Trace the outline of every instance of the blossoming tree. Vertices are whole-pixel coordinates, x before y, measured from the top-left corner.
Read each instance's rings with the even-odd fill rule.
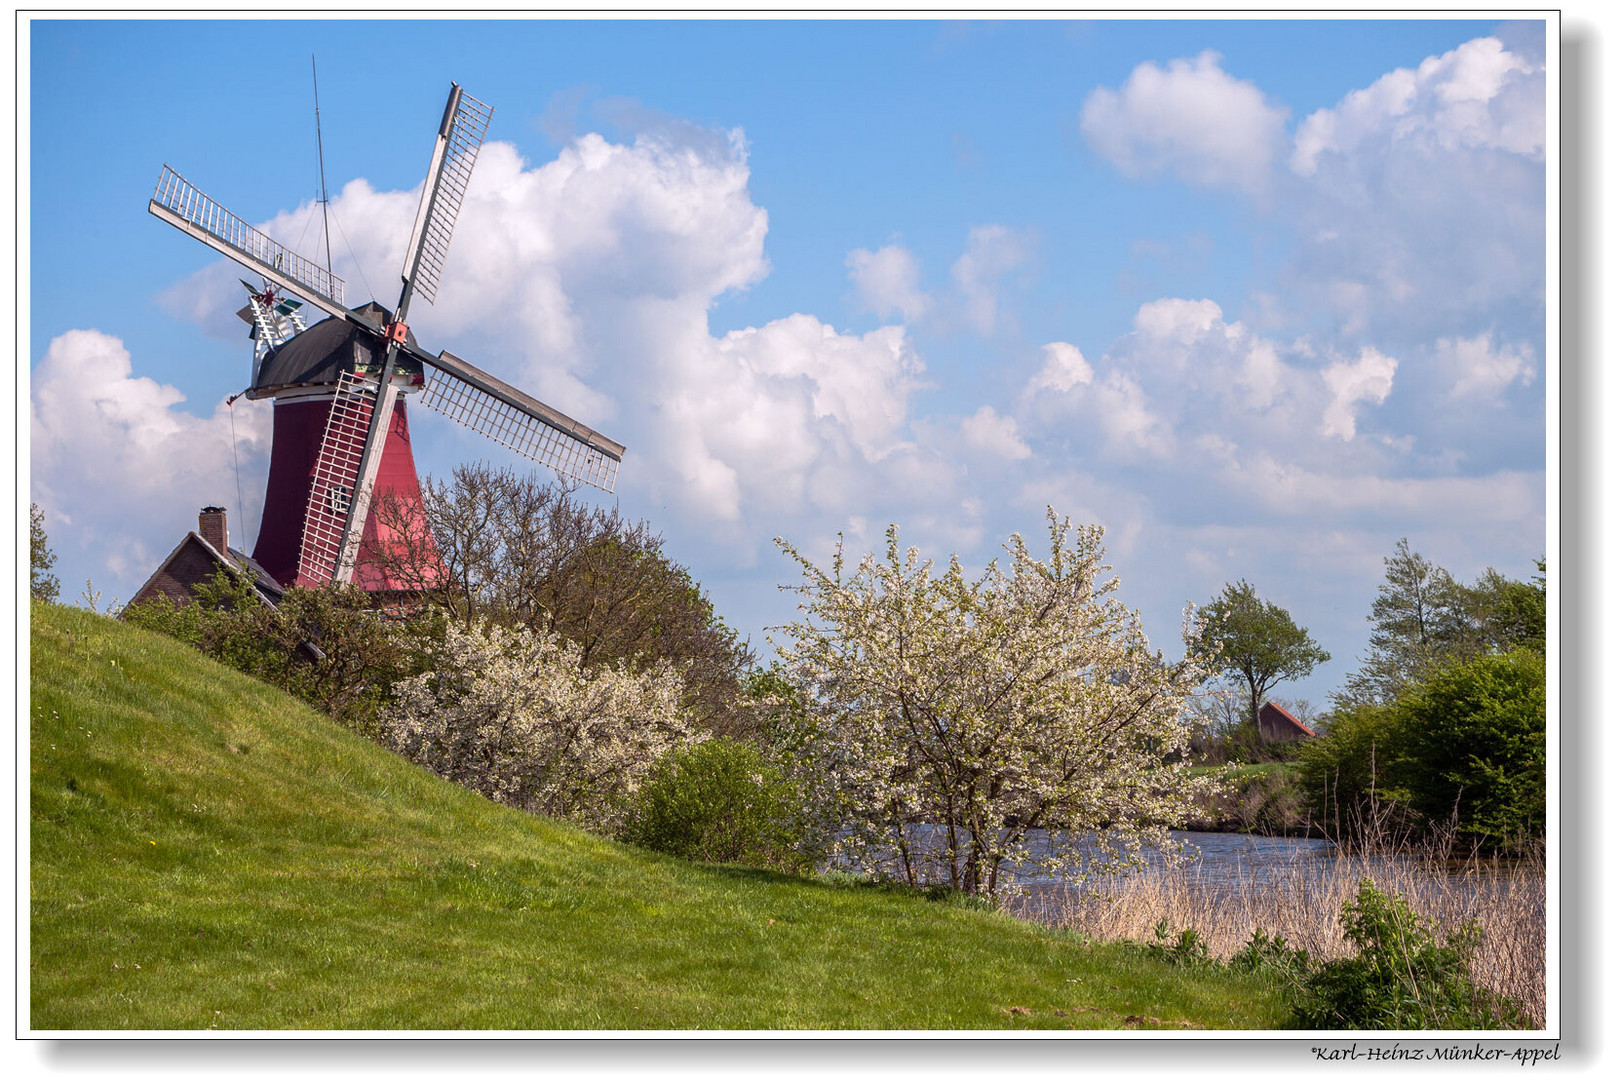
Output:
[[[665,750],[699,739],[680,709],[683,684],[680,675],[665,661],[637,672],[623,662],[582,671],[579,646],[556,635],[476,624],[466,628],[452,623],[432,670],[396,684],[396,704],[384,716],[385,737],[391,748],[442,776],[499,802],[570,820],[608,834],[619,824],[628,801]]]
[[[1172,761],[1191,737],[1183,701],[1206,674],[1195,662],[1169,663],[1149,646],[1137,615],[1113,597],[1118,579],[1105,578],[1101,527],[1073,527],[1049,508],[1050,550],[1039,559],[1016,533],[1008,540],[1006,569],[995,562],[972,581],[954,556],[942,575],[912,547],[903,552],[892,525],[884,559],[868,554],[850,571],[841,542],[825,572],[780,538],[778,544],[803,570],[801,620],[782,628],[790,641],[779,649],[784,671],[800,695],[799,708],[782,712],[798,726],[791,736],[804,777],[829,815],[838,857],[868,872],[896,876],[912,884],[943,881],[962,891],[989,896],[1009,886],[1010,871],[1020,866],[1075,880],[1088,871],[1140,863],[1145,845],[1173,849],[1165,826],[1180,819],[1193,794],[1209,786]]]

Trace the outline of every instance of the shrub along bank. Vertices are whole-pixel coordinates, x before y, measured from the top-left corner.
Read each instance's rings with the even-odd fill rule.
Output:
[[[1393,703],[1352,705],[1340,710],[1328,734],[1301,750],[1302,794],[1329,832],[1352,841],[1366,836],[1440,831],[1453,833],[1461,845],[1511,852],[1542,842],[1546,817],[1546,679],[1544,655],[1527,648],[1441,663],[1428,678],[1407,688]]]

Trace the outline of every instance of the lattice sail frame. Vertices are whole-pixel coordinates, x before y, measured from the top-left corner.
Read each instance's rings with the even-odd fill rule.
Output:
[[[432,207],[423,229],[412,285],[413,292],[433,304],[457,217],[494,109],[463,91],[459,94],[437,180],[431,176],[427,182],[435,187],[423,195],[433,198]]]
[[[165,164],[150,204],[152,212],[270,278],[288,283],[322,307],[336,314],[347,311],[344,301],[345,282],[324,268],[277,242],[207,196]]]
[[[429,356],[415,352],[424,362],[423,404],[565,477],[613,492],[623,446],[448,354],[440,354],[453,370],[441,370]],[[398,387],[381,387],[376,380],[346,372],[340,377],[311,485],[299,555],[299,576],[321,584],[352,571],[355,550],[343,565],[346,523],[355,530],[352,545],[364,527],[370,491],[360,491],[368,431],[381,395],[386,405],[394,400]],[[274,240],[221,206],[165,164],[149,209],[156,216],[265,277],[268,282],[306,297],[316,308],[382,335],[384,328],[345,306],[343,279]],[[454,86],[409,251],[398,318],[402,322],[412,294],[434,301],[454,226],[494,110]],[[262,340],[284,337],[280,319],[254,305]],[[264,355],[256,348],[255,375]],[[494,391],[468,379],[488,380]],[[301,316],[292,325],[303,330]]]
[[[300,578],[322,584],[334,581],[343,545],[346,511],[355,491],[369,423],[376,404],[379,386],[375,380],[344,371],[339,379],[310,488],[299,555],[298,571]]]
[[[612,494],[620,462],[574,435],[526,413],[478,387],[431,364],[424,363],[424,385],[418,400],[446,417],[570,479],[586,483]]]

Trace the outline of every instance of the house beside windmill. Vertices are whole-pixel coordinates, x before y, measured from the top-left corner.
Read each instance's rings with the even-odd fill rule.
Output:
[[[1299,741],[1317,736],[1316,732],[1302,723],[1286,710],[1275,703],[1269,701],[1258,711],[1257,720],[1262,744]]]
[[[190,603],[196,587],[212,580],[220,570],[250,584],[258,596],[270,607],[276,606],[284,594],[284,587],[248,554],[230,547],[226,510],[217,506],[205,506],[200,510],[197,530],[187,533],[128,602],[126,609],[161,596],[180,606]]]

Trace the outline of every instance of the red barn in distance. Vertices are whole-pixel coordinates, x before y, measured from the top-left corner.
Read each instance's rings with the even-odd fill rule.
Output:
[[[1258,711],[1257,720],[1262,743],[1292,742],[1316,737],[1316,732],[1302,723],[1281,706],[1269,701]]]

